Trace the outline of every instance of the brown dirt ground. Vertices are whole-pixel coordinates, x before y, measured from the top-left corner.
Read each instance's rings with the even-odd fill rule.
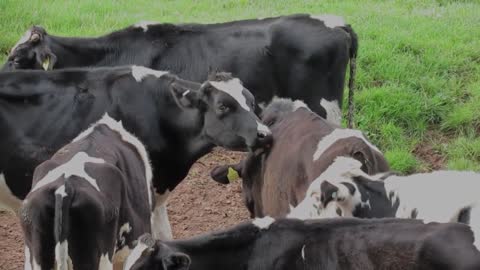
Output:
[[[213,153],[206,156],[197,162],[192,168],[187,178],[177,187],[169,198],[168,207],[170,220],[175,238],[185,238],[214,230],[226,228],[242,221],[248,220],[248,212],[243,205],[240,182],[238,181],[230,185],[221,185],[210,179],[209,172],[218,164],[223,164],[240,161],[242,153],[234,153],[216,149]],[[16,217],[12,214],[0,211],[0,270],[18,270],[23,269],[23,236]]]

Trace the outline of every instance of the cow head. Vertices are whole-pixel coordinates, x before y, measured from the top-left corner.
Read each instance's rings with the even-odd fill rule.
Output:
[[[262,124],[254,112],[255,102],[253,95],[244,87],[239,79],[231,77],[229,73],[217,73],[209,77],[209,80],[202,84],[198,91],[193,91],[179,83],[172,83],[172,90],[175,98],[180,107],[187,108],[195,108],[199,110],[203,116],[203,129],[202,134],[205,139],[218,146],[224,147],[228,149],[241,151],[248,150],[252,151],[263,147],[271,143],[272,138],[271,133],[268,127]]]
[[[382,180],[392,173],[385,173],[372,176],[367,175],[362,169],[362,163],[355,158],[347,157],[337,157],[327,170],[323,173],[311,183],[306,193],[305,199],[292,211],[290,217],[297,217],[320,218],[340,216],[371,217],[390,217],[394,216],[394,206],[385,193],[384,184]]]
[[[274,97],[272,101],[262,112],[262,122],[269,126],[269,127],[282,120],[284,117],[300,108],[304,108],[310,110],[307,105],[303,102],[299,100],[292,101],[291,99],[282,98]]]
[[[191,261],[189,256],[183,253],[176,251],[166,244],[159,241],[155,242],[149,234],[145,234],[139,238],[138,243],[125,262],[124,270],[145,270],[149,269],[166,270],[186,270],[190,268]]]
[[[34,26],[26,32],[11,50],[6,63],[2,68],[2,71],[12,71],[20,69],[39,69],[52,70],[57,60],[56,54],[53,54],[48,43],[48,36],[46,30],[38,26]]]

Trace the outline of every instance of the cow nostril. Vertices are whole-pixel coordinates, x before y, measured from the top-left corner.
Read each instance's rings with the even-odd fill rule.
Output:
[[[262,139],[266,137],[268,135],[264,132],[258,132],[257,135],[258,138]]]

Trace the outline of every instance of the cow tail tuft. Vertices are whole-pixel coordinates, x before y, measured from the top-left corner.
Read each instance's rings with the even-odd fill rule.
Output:
[[[64,188],[60,187],[55,193],[55,203],[54,226],[54,239],[56,244],[55,249],[55,256],[56,270],[69,270],[68,259],[68,242],[67,240],[69,232],[70,222],[69,218],[69,214],[74,193],[74,190],[71,183],[69,181],[65,181]]]

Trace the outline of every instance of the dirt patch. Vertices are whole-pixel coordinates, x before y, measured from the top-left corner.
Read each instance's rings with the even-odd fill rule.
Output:
[[[243,221],[248,220],[248,212],[243,205],[241,190],[241,183],[238,181],[230,185],[222,185],[211,180],[209,174],[211,169],[218,164],[238,162],[244,154],[227,152],[223,150],[217,150],[198,161],[192,168],[187,178],[177,187],[169,198],[168,211],[175,238],[185,238],[214,230],[226,228]],[[18,270],[23,269],[24,256],[23,251],[23,236],[16,217],[12,214],[0,211],[0,270]]]
[[[423,170],[427,171],[430,171],[443,169],[445,168],[446,158],[440,151],[435,149],[429,144],[424,144],[420,143],[414,150],[414,153],[416,157],[423,161],[423,162],[427,167]]]

